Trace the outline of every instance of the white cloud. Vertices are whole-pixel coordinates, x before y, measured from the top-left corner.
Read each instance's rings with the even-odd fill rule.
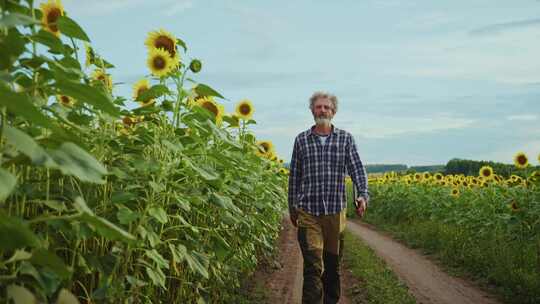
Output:
[[[474,120],[449,116],[448,114],[435,114],[429,117],[412,117],[390,116],[371,115],[350,121],[344,124],[353,135],[368,139],[378,139],[391,137],[401,135],[407,135],[423,133],[430,133],[455,129],[461,129],[469,127],[474,123]]]
[[[163,14],[167,16],[172,16],[185,11],[193,7],[193,2],[189,0],[185,0],[183,1],[177,1],[169,7],[163,10]]]
[[[538,119],[538,116],[533,114],[522,114],[520,115],[511,115],[506,117],[507,120],[516,121],[533,121]]]

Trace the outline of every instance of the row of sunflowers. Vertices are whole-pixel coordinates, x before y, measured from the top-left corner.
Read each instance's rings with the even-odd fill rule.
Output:
[[[514,156],[515,174],[506,177],[498,174],[489,166],[482,166],[477,176],[466,176],[461,174],[423,173],[408,174],[393,172],[386,173],[382,176],[370,176],[369,187],[372,199],[365,220],[370,223],[389,231],[412,246],[434,254],[445,264],[496,287],[496,290],[507,303],[540,303],[540,166],[532,166],[526,153],[520,152]]]
[[[259,259],[272,254],[285,204],[286,171],[271,142],[258,140],[250,129],[255,108],[250,100],[239,100],[233,113],[226,113],[218,100],[228,100],[211,87],[188,78],[203,70],[202,61],[197,59],[186,61],[188,48],[185,42],[164,29],[150,32],[146,39],[148,75],[133,84],[133,96],[116,96],[117,85],[109,72],[115,67],[102,57],[92,45],[88,36],[76,21],[70,18],[59,0],[49,0],[37,8],[32,1],[0,1],[0,302],[27,303],[233,303],[244,276],[255,268]]]

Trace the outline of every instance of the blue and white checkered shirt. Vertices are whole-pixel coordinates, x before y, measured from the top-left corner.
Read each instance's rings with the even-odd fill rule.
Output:
[[[301,133],[296,137],[290,167],[288,198],[289,210],[294,213],[294,208],[301,208],[312,215],[331,214],[336,214],[346,207],[345,177],[348,172],[359,194],[365,198],[367,202],[369,198],[367,186],[367,174],[361,161],[352,134],[332,126],[332,130],[324,145],[313,131],[314,127]]]

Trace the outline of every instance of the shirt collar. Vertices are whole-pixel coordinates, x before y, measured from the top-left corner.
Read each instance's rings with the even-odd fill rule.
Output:
[[[312,135],[316,136],[317,134],[313,131],[316,126],[317,125],[313,125],[308,131],[308,135]],[[336,132],[335,128],[333,124],[331,124],[331,133],[330,131],[329,135],[332,134],[336,134]]]

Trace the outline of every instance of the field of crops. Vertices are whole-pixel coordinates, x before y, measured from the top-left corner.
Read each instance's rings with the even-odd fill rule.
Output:
[[[387,173],[383,176],[370,178],[369,184],[372,197],[366,218],[368,222],[388,230],[414,247],[418,247],[437,255],[445,265],[467,272],[486,284],[497,288],[499,293],[510,303],[540,303],[540,171],[538,166],[532,166],[524,153],[518,153],[515,157],[516,174],[507,177],[499,175],[489,166],[482,167],[477,176],[449,175],[424,173],[408,174]]]
[[[249,129],[255,109],[249,100],[238,101],[235,113],[227,114],[218,100],[228,101],[214,89],[192,78],[203,68],[200,60],[188,58],[188,47],[181,39],[165,30],[156,30],[141,38],[140,46],[148,49],[148,60],[139,64],[148,66],[148,75],[133,85],[133,96],[115,95],[116,84],[109,71],[115,67],[93,48],[85,31],[74,21],[57,1],[49,1],[36,8],[31,1],[1,1],[0,30],[0,302],[31,303],[179,303],[229,302],[242,277],[256,266],[257,258],[271,252],[285,204],[286,174],[269,141],[258,141]]]

